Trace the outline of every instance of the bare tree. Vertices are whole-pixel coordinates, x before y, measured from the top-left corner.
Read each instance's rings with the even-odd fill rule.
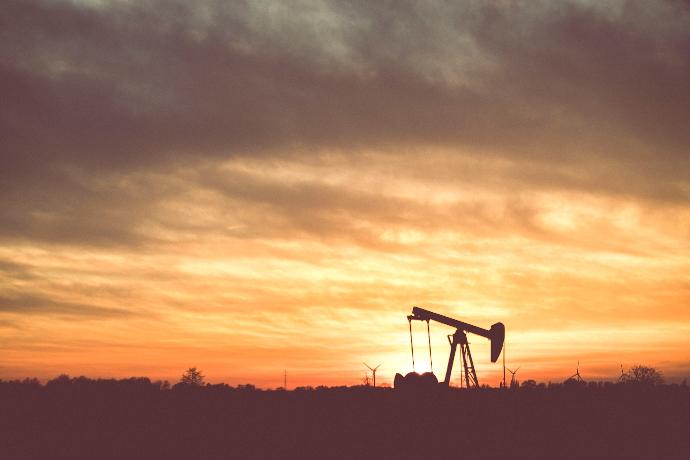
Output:
[[[196,367],[192,367],[183,373],[180,382],[181,384],[193,386],[204,386],[204,377],[199,370],[198,371]]]
[[[630,371],[622,374],[621,379],[622,383],[628,383],[651,386],[663,384],[664,380],[662,374],[658,371],[655,368],[641,365],[636,365],[631,368]]]

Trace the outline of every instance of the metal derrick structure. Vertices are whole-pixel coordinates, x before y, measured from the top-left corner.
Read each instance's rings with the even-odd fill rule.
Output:
[[[467,338],[468,333],[478,335],[489,339],[491,343],[491,362],[496,362],[501,354],[505,337],[505,326],[499,322],[492,325],[489,330],[455,319],[415,306],[412,310],[412,314],[407,316],[410,327],[410,341],[414,371],[414,349],[412,341],[411,321],[427,321],[427,333],[429,334],[429,322],[434,321],[457,329],[455,333],[447,336],[450,346],[450,352],[443,386],[449,386],[455,355],[460,345],[460,356],[467,388],[479,388],[479,383]],[[396,380],[403,382],[411,375],[404,377],[400,376],[400,380],[396,375]],[[430,361],[431,357],[430,339],[429,337]]]

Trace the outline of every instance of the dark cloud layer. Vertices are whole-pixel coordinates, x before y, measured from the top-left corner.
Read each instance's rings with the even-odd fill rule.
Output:
[[[331,149],[353,152],[376,149],[389,152],[414,151],[433,146],[454,150],[476,149],[515,164],[514,175],[531,174],[535,184],[554,180],[555,169],[569,169],[578,180],[570,186],[686,203],[689,197],[690,132],[687,128],[690,98],[690,16],[686,3],[624,1],[596,7],[578,3],[496,2],[490,5],[443,3],[421,6],[414,2],[329,2],[319,9],[308,3],[289,9],[263,9],[250,2],[206,2],[199,4],[151,1],[88,7],[69,2],[9,0],[0,11],[0,137],[3,141],[0,162],[0,226],[5,236],[68,241],[73,235],[100,234],[99,245],[139,240],[136,224],[162,193],[142,186],[133,194],[116,181],[119,173],[153,172],[173,162],[188,164],[249,155],[310,154]],[[99,179],[113,188],[95,191],[83,187],[84,178]]]

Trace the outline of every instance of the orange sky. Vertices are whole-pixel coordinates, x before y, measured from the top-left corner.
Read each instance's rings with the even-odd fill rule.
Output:
[[[119,2],[11,2],[1,18],[18,24],[7,30],[13,44],[0,48],[3,105],[0,120],[5,139],[0,172],[0,378],[51,377],[61,373],[99,377],[142,375],[175,381],[187,367],[198,366],[211,382],[278,387],[287,368],[289,385],[358,384],[364,375],[363,361],[381,365],[376,382],[391,383],[394,373],[411,371],[407,315],[415,304],[487,328],[497,320],[506,324],[508,368],[520,367],[519,378],[559,382],[574,373],[578,362],[584,379],[617,379],[622,364],[656,366],[672,382],[690,376],[690,173],[688,115],[687,7],[671,2],[640,10],[641,2],[610,2],[604,7],[582,2],[498,2],[492,6],[402,6],[394,11],[371,5],[305,2],[293,11],[267,4],[164,8],[154,0],[137,6]],[[480,383],[498,384],[503,368],[490,362],[487,340],[469,336]],[[448,327],[431,324],[434,371],[442,378],[448,354]],[[428,368],[425,327],[416,323],[417,371]]]

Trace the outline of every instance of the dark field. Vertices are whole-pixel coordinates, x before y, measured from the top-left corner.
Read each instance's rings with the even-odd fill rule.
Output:
[[[218,385],[165,389],[142,378],[122,381],[91,381],[75,379],[44,385],[0,382],[0,459],[39,458],[43,459],[160,458],[214,459],[219,458],[604,458],[690,458],[690,391],[683,386],[643,388],[618,385],[520,390],[449,390],[420,395],[401,394],[393,390],[362,387],[288,391],[262,391]]]

